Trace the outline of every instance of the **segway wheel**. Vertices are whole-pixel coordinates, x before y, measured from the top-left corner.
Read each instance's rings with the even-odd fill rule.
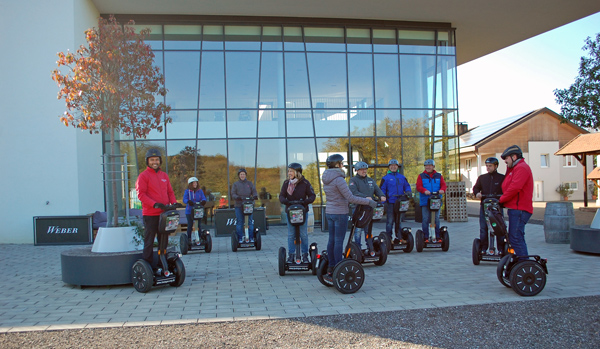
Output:
[[[358,261],[356,262],[362,263],[362,252],[359,246],[355,242],[351,242],[349,245],[350,251],[349,258],[353,258],[351,259]],[[348,250],[347,252],[346,250],[346,256],[347,254]]]
[[[479,265],[480,263],[480,240],[481,239],[477,238],[475,240],[474,238],[472,249],[472,260],[474,265]]]
[[[132,267],[132,283],[137,292],[145,293],[148,292],[151,288],[153,284],[154,280],[152,269],[150,265],[147,261],[143,260],[137,260]]]
[[[389,253],[391,250],[392,241],[390,241],[389,237],[386,232],[381,232],[379,235],[379,239],[381,243],[385,243],[387,251],[385,252]]]
[[[212,245],[213,247],[212,240],[212,236],[206,232],[205,233],[205,251],[206,253],[210,253],[212,250]]]
[[[285,275],[286,254],[286,250],[284,247],[280,247],[278,253],[278,269],[280,277]]]
[[[526,260],[517,263],[512,269],[510,273],[510,284],[513,290],[518,294],[522,296],[534,296],[541,292],[544,288],[546,283],[546,274],[540,265],[534,261]]]
[[[416,251],[418,252],[422,252],[424,247],[424,233],[421,231],[423,230],[417,230],[415,238],[416,242],[415,240]]]
[[[238,246],[237,234],[236,231],[233,231],[231,237],[231,248],[233,252],[237,252]]]
[[[446,229],[441,232],[442,243],[441,250],[445,252],[449,250],[450,239],[449,238],[449,234]]]
[[[407,236],[407,246],[402,250],[406,253],[410,253],[413,250],[415,242],[412,233],[408,233]]]
[[[170,282],[170,286],[177,287],[181,286],[184,283],[186,275],[185,267],[181,259],[177,258],[172,265],[169,266],[172,270],[175,275],[175,279],[176,280],[171,283]]]
[[[317,273],[316,266],[317,256],[316,243],[315,245],[315,249],[311,249],[310,251],[311,265],[311,271],[312,275],[316,275]]]
[[[365,277],[364,270],[361,264],[352,259],[344,259],[336,266],[333,272],[333,280],[336,288],[340,293],[349,294],[357,292],[363,285]]]
[[[328,287],[332,287],[333,286],[329,284],[324,281],[323,276],[327,273],[328,263],[328,259],[326,255],[322,253],[321,256],[319,266],[316,273],[317,277],[321,284],[322,284]]]
[[[511,287],[510,283],[509,278],[508,276],[505,276],[505,269],[507,269],[511,259],[512,255],[508,254],[503,257],[499,262],[497,268],[497,277],[501,284],[509,288]]]
[[[260,251],[262,247],[262,241],[260,232],[256,231],[255,234],[255,247],[257,251]]]
[[[378,260],[374,262],[375,265],[380,266],[384,265],[386,263],[388,254],[387,251],[387,247],[385,243],[384,242],[380,242],[376,248],[375,247],[376,251],[377,252],[381,255],[380,256]]]
[[[189,249],[188,242],[188,238],[186,233],[182,233],[180,236],[180,250],[183,255],[186,255],[188,252],[188,247]]]

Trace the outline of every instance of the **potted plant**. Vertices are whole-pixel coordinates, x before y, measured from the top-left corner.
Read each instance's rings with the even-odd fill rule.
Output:
[[[560,195],[563,200],[567,201],[569,196],[573,194],[573,190],[570,188],[568,184],[560,184],[557,188],[556,190]]]
[[[97,134],[102,131],[110,140],[109,153],[104,156],[105,180],[107,184],[106,193],[107,227],[119,228],[119,225],[130,225],[126,220],[119,221],[119,205],[122,209],[122,216],[127,216],[127,197],[118,196],[118,182],[122,180],[117,177],[121,164],[115,164],[122,156],[116,146],[115,135],[121,134],[138,138],[144,138],[153,130],[163,131],[163,124],[172,121],[167,115],[171,109],[163,101],[166,94],[164,78],[158,67],[154,66],[154,55],[150,46],[144,43],[144,38],[150,34],[150,29],[144,29],[136,33],[131,20],[127,25],[120,25],[112,15],[107,20],[99,17],[98,28],[87,29],[84,34],[88,45],[83,45],[75,52],[58,53],[57,69],[53,70],[52,77],[59,87],[58,99],[65,99],[66,111],[59,117],[63,124],[87,131],[91,134]],[[134,228],[130,228],[132,235]]]

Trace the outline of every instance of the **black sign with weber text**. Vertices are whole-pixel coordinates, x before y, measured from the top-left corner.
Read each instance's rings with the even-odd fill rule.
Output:
[[[33,217],[34,233],[34,245],[59,245],[92,244],[92,219],[91,215],[82,215],[80,216],[47,216],[41,217],[39,216]]]

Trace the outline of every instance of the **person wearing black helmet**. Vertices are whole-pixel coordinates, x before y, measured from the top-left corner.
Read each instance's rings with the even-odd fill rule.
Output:
[[[341,261],[343,257],[343,245],[347,229],[348,219],[348,206],[349,202],[362,205],[369,205],[374,208],[377,203],[370,198],[364,198],[353,195],[348,186],[345,180],[345,173],[343,169],[343,156],[339,154],[333,154],[327,157],[326,164],[328,168],[322,175],[323,187],[326,197],[326,213],[329,235],[327,250],[327,254],[329,259],[328,271],[324,278],[331,282],[333,270],[337,263]]]
[[[153,266],[153,248],[155,238],[158,232],[159,218],[165,207],[167,205],[176,203],[176,198],[170,182],[169,178],[165,172],[161,171],[162,158],[159,150],[154,148],[148,150],[146,154],[146,161],[147,169],[140,174],[136,182],[136,189],[138,198],[142,204],[142,212],[144,224],[144,240],[143,259]]]
[[[245,168],[240,168],[238,171],[238,176],[239,180],[232,184],[231,193],[232,198],[235,202],[236,224],[236,231],[239,239],[239,243],[243,243],[244,235],[244,216],[242,206],[243,199],[247,197],[253,198],[254,200],[258,199],[258,194],[253,182],[247,180],[247,172]],[[248,230],[250,242],[254,243],[254,224],[253,215],[251,214],[248,219]]]
[[[349,188],[353,195],[360,197],[371,198],[375,195],[383,202],[387,201],[385,195],[373,179],[367,176],[368,163],[360,161],[353,166],[356,171],[356,175],[350,179]],[[370,232],[364,230],[367,229],[355,227],[355,241],[362,250],[361,241],[361,236],[364,231],[366,235]]]
[[[308,212],[308,205],[314,202],[316,196],[310,183],[302,174],[303,169],[300,163],[290,163],[288,166],[288,178],[283,183],[279,196],[279,201],[287,207],[290,201],[298,201],[302,200],[306,212]],[[308,239],[307,228],[308,220],[305,220],[304,224],[300,226],[300,235],[302,259],[302,263],[308,263]],[[288,220],[287,224],[288,230],[288,263],[293,263],[295,254],[294,252],[296,248],[294,243],[295,235],[295,228]]]
[[[504,175],[497,172],[497,170],[499,163],[498,159],[494,157],[488,157],[485,161],[487,173],[479,176],[473,188],[473,193],[477,198],[481,200],[479,220],[480,228],[480,243],[481,251],[487,251],[488,247],[488,228],[485,216],[482,197],[498,197],[502,194],[502,183],[504,179]],[[504,238],[499,236],[496,237],[498,251],[501,253],[504,249]]]
[[[406,240],[408,236],[400,236],[401,228],[401,217],[398,221],[398,224],[394,227],[394,221],[395,223],[394,215],[399,213],[395,213],[394,205],[401,195],[407,195],[409,198],[412,194],[411,187],[404,175],[399,172],[399,162],[395,159],[391,159],[388,164],[388,173],[382,178],[380,183],[381,189],[387,198],[386,213],[387,211],[386,220],[386,232],[389,237],[389,241],[393,241],[392,230],[394,228],[395,236],[399,239]]]
[[[502,186],[502,195],[499,200],[502,205],[508,209],[507,213],[509,220],[509,241],[517,256],[528,256],[528,251],[525,239],[525,227],[533,212],[533,189],[534,185],[532,172],[529,166],[525,162],[521,148],[516,145],[512,145],[505,150],[501,156],[507,166],[507,171]]]

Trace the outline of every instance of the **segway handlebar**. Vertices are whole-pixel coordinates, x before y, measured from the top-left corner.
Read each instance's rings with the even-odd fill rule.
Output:
[[[164,205],[163,211],[165,212],[170,211],[176,210],[176,209],[184,207],[185,206],[177,202],[176,203],[168,204],[169,205]]]

